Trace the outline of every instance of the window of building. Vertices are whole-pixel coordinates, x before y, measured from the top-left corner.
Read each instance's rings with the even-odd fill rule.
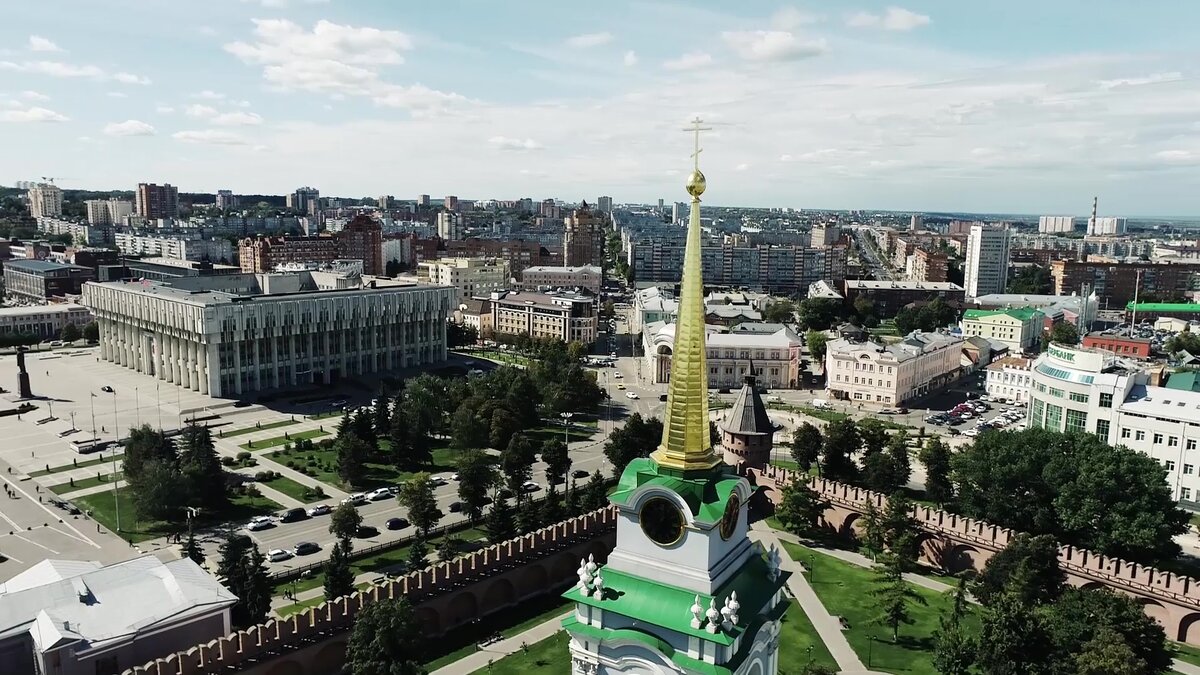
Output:
[[[1046,405],[1046,417],[1045,428],[1056,430],[1060,429],[1062,421],[1062,415],[1063,407],[1047,404]]]
[[[1039,399],[1035,399],[1032,401],[1031,412],[1031,426],[1034,428],[1039,428],[1043,427],[1044,420],[1045,406],[1044,402]]]
[[[1135,433],[1135,441],[1144,441],[1147,433],[1143,430],[1137,430]]]
[[[1183,474],[1190,475],[1194,473],[1194,465],[1185,463],[1183,466]]]
[[[1086,422],[1087,416],[1085,412],[1068,409],[1066,411],[1066,424],[1065,431],[1069,433],[1072,432],[1083,432],[1086,428]]]
[[[1062,398],[1065,392],[1061,389],[1051,387],[1048,392],[1052,396]]]
[[[1168,437],[1168,447],[1178,447],[1179,443],[1179,438],[1174,436]]]
[[[1105,440],[1107,439],[1110,431],[1110,422],[1107,420],[1097,420],[1096,433],[1098,437]]]
[[[1197,450],[1197,439],[1188,439],[1185,446],[1187,450]]]
[[[1180,497],[1183,500],[1191,500],[1191,489],[1186,487],[1181,488]]]
[[[1120,433],[1120,437],[1123,439],[1127,439],[1131,437],[1131,430],[1128,428],[1121,428]]]
[[[1164,435],[1160,433],[1154,433],[1153,436],[1152,444],[1156,445],[1160,445],[1163,441]]]
[[[1101,393],[1099,397],[1099,406],[1103,408],[1112,408],[1112,403],[1113,395],[1110,393]]]
[[[1176,465],[1175,461],[1171,460],[1165,460],[1165,466],[1169,473],[1170,472],[1175,470]]]
[[[1087,395],[1074,392],[1069,393],[1069,399],[1074,402],[1087,403],[1088,399]]]

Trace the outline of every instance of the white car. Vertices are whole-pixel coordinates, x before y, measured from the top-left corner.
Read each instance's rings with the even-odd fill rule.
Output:
[[[390,488],[379,488],[366,494],[369,501],[379,501],[391,498],[393,494]]]
[[[369,500],[369,499],[366,493],[354,493],[340,501],[341,504],[351,504],[356,506],[366,504]]]
[[[314,517],[322,515],[329,515],[332,511],[332,507],[327,504],[319,504],[308,509],[307,514],[310,517]]]
[[[979,435],[980,431],[981,430],[973,428],[963,432],[963,435],[967,437],[975,437]]]
[[[437,475],[430,477],[429,481],[436,486],[443,486],[449,484],[449,477],[445,475]]]
[[[269,551],[267,558],[271,562],[279,562],[293,558],[293,553],[283,549],[273,549]]]
[[[633,392],[627,392],[626,394],[627,398],[635,400],[640,398],[639,395]]]
[[[617,379],[623,379],[623,374],[619,371],[618,371],[614,373],[613,377]]]
[[[258,531],[267,529],[275,526],[275,522],[274,519],[268,516],[260,516],[252,519],[249,522],[246,526],[246,529],[250,531]]]

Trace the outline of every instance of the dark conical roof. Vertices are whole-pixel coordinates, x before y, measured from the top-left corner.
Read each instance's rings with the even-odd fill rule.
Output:
[[[774,435],[774,427],[768,415],[764,404],[757,390],[756,379],[753,375],[746,375],[743,386],[734,404],[730,409],[721,425],[725,431],[738,434],[751,434]]]

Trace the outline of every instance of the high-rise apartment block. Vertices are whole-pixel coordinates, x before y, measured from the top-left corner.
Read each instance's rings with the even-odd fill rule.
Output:
[[[358,215],[340,231],[332,235],[265,237],[261,236],[243,239],[239,244],[239,265],[244,272],[257,273],[272,272],[280,266],[292,263],[310,263],[326,265],[340,259],[361,260],[363,264],[363,273],[369,275],[381,275],[384,271],[382,247],[382,229],[379,223],[364,215]]]
[[[1038,230],[1041,233],[1069,233],[1074,231],[1075,223],[1075,218],[1072,216],[1040,216]]]
[[[1135,298],[1135,288],[1143,296],[1152,295],[1164,300],[1175,301],[1190,297],[1192,291],[1200,289],[1200,264],[1136,262],[1055,260],[1049,263],[1056,295],[1068,295],[1079,292],[1085,287],[1094,290],[1101,307],[1121,309]]]
[[[380,223],[368,216],[360,214],[352,219],[342,230],[334,235],[337,245],[338,257],[342,259],[363,260],[363,273],[372,276],[383,276],[385,269],[382,254],[382,228]]]
[[[1005,227],[995,227],[977,223],[972,226],[969,232],[966,250],[964,270],[964,283],[967,299],[971,299],[984,295],[1005,292],[1007,284],[1009,263],[1010,231]]]
[[[286,196],[286,206],[298,212],[310,215],[315,215],[320,209],[320,194],[318,188],[308,187],[301,187]]]
[[[419,194],[417,200],[417,206],[419,207],[428,208],[430,205],[430,195],[426,194]]]
[[[149,220],[178,217],[179,211],[178,189],[170,184],[163,185],[139,183],[136,192],[136,214],[142,218]]]
[[[237,197],[231,190],[223,189],[216,192],[215,204],[218,209],[230,209],[235,207],[239,204]]]
[[[385,210],[392,208],[393,203],[394,199],[391,195],[382,195],[377,198],[377,202],[378,208]]]
[[[1127,230],[1127,222],[1125,218],[1117,217],[1096,217],[1089,220],[1088,230],[1087,234],[1093,236],[1105,236],[1124,235]]]
[[[35,219],[46,217],[58,217],[62,216],[63,191],[57,186],[51,183],[38,183],[29,188],[27,194],[30,204],[30,215]]]
[[[922,214],[913,214],[910,216],[909,229],[911,231],[917,231],[921,229],[923,224],[923,218]]]
[[[111,198],[107,200],[89,200],[85,201],[87,220],[91,225],[123,225],[126,216],[133,215],[133,202]]]
[[[823,279],[832,280],[839,286],[846,277],[847,249],[843,246],[824,247],[723,245],[711,244],[701,248],[704,284],[735,286],[771,292],[794,293],[807,289],[810,284]],[[673,282],[680,280],[685,246],[682,242],[664,242],[656,240],[630,241],[628,259],[638,281]]]
[[[561,210],[554,199],[546,199],[539,203],[538,215],[548,218],[558,218]]]
[[[604,258],[604,231],[605,215],[588,207],[584,201],[581,206],[565,219],[563,254],[564,265],[569,266],[602,265]]]
[[[457,211],[459,208],[459,198],[454,195],[447,195],[444,199],[443,205],[445,209],[452,211]]]
[[[603,213],[611,214],[613,209],[613,199],[609,196],[601,196],[597,198],[596,205],[597,210]]]
[[[947,280],[948,256],[944,253],[932,252],[924,248],[917,248],[914,252],[912,258],[912,273],[909,278],[914,281],[937,282],[943,282]]]
[[[444,240],[454,240],[461,239],[463,234],[463,218],[460,213],[453,211],[442,211],[437,214],[437,232],[439,237]]]
[[[835,224],[818,224],[812,226],[811,232],[810,245],[814,247],[823,247],[835,245],[841,237],[841,228]]]

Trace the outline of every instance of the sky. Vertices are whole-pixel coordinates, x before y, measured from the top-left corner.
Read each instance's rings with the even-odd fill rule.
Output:
[[[1085,214],[1098,194],[1101,215],[1200,216],[1200,90],[1197,86],[1199,3],[1188,0],[919,1],[725,2],[503,0],[41,0],[4,3],[0,32],[0,185],[52,176],[64,188],[133,189],[137,182],[170,182],[186,192],[284,193],[311,184],[325,195],[414,197],[421,193],[478,199],[555,198],[572,201],[610,194],[618,202],[683,201],[694,140],[684,129],[697,115],[707,122],[699,162],[708,179],[707,203],[729,206]]]

